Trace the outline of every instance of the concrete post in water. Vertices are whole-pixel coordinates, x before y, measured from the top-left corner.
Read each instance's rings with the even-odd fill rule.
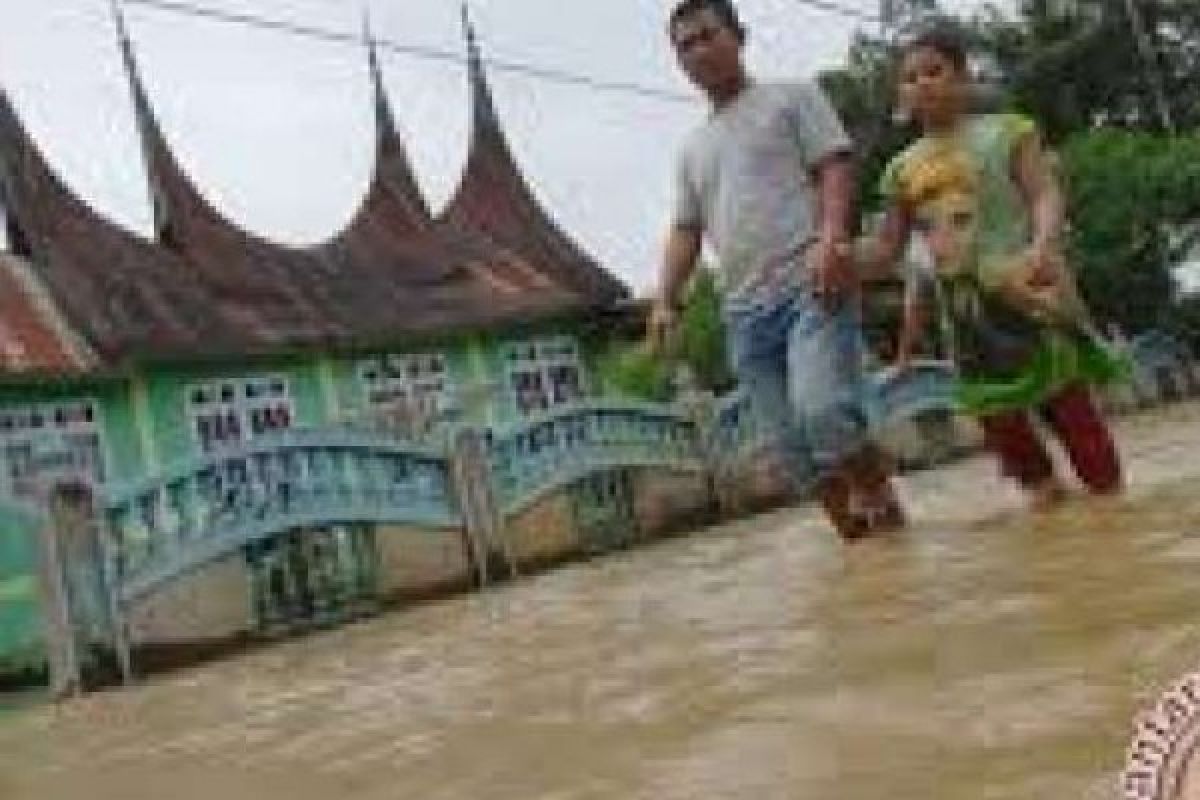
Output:
[[[700,446],[705,465],[705,479],[710,502],[717,514],[724,514],[732,510],[728,491],[723,491],[722,478],[729,473],[729,465],[737,455],[728,451],[720,444],[718,426],[717,399],[713,391],[700,388],[693,383],[686,384],[676,399],[676,405],[693,424],[694,434]]]
[[[54,617],[61,623],[65,614],[66,627],[65,634],[70,640],[66,648],[69,681],[80,687],[86,665],[82,652],[111,651],[124,684],[132,681],[132,667],[123,609],[119,597],[117,552],[104,520],[95,507],[93,490],[85,484],[72,481],[53,482],[48,494],[49,522],[47,528],[48,552],[57,562],[62,604]]]
[[[104,513],[95,513],[96,524],[95,528],[100,538],[100,542],[102,574],[108,608],[112,644],[123,684],[127,686],[133,682],[135,677],[133,669],[132,652],[127,621],[120,595],[120,582],[121,559],[119,545]]]
[[[112,650],[123,679],[128,683],[132,675],[124,618],[118,596],[115,549],[107,531],[107,522],[97,510],[89,477],[80,475],[68,451],[56,448],[35,454],[28,479],[17,491],[32,499],[47,513],[38,537],[40,587],[45,614],[45,634],[50,672],[50,690],[59,699],[79,693],[84,687],[85,651]]]
[[[44,617],[46,646],[49,669],[50,690],[53,697],[61,699],[80,693],[82,689],[82,670],[71,616],[69,591],[57,521],[54,514],[50,513],[46,517],[38,534],[39,580]],[[50,502],[45,502],[45,508],[52,510]]]
[[[487,450],[482,432],[478,428],[462,427],[452,434],[449,459],[452,479],[461,508],[467,541],[471,556],[475,563],[480,585],[487,585],[490,580],[490,564],[495,557],[502,558],[511,577],[517,577],[516,563],[503,531],[503,519],[492,480]]]

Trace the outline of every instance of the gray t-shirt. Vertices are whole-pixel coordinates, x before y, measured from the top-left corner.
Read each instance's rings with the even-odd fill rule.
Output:
[[[851,149],[851,142],[825,95],[812,83],[751,84],[727,106],[714,112],[686,141],[678,164],[674,224],[703,230],[717,253],[720,280],[727,305],[738,306],[769,298],[784,286],[795,282],[803,252],[814,239],[816,194],[810,171],[825,157]]]

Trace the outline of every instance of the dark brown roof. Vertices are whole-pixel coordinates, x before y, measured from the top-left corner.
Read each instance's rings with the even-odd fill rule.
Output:
[[[548,226],[516,239],[504,225],[498,234],[433,219],[420,192],[386,98],[373,44],[369,48],[376,103],[376,165],[362,205],[345,229],[325,243],[307,247],[287,247],[248,232],[227,219],[203,197],[177,162],[155,118],[122,23],[118,20],[150,186],[157,242],[148,242],[100,217],[56,176],[0,92],[0,186],[10,215],[12,247],[28,266],[27,284],[45,287],[35,311],[50,308],[61,315],[58,348],[44,341],[52,324],[37,333],[25,321],[18,325],[31,348],[43,353],[38,369],[112,367],[132,357],[189,358],[264,352],[307,344],[346,346],[382,343],[405,335],[503,324],[527,318],[601,308],[625,294],[624,288],[576,248],[560,251],[565,262],[556,265],[553,252],[523,247],[530,242],[566,240],[540,211],[527,224]],[[473,158],[511,166],[503,188],[524,183],[506,155],[500,160],[473,146]],[[0,304],[0,322],[33,319],[10,304]],[[93,360],[67,357],[81,350],[65,340],[84,343]],[[16,367],[0,354],[0,369]],[[598,276],[584,280],[585,268]],[[0,325],[0,352],[6,331]],[[497,205],[485,197],[482,207]]]
[[[500,124],[485,72],[478,44],[464,6],[464,21],[468,50],[468,71],[472,105],[471,138],[465,170],[454,195],[438,220],[450,230],[481,232],[500,245],[517,253],[554,281],[570,287],[599,305],[607,305],[628,296],[627,288],[600,266],[560,229],[537,201],[516,162]]]
[[[103,362],[149,345],[161,352],[184,352],[221,343],[229,338],[230,322],[218,313],[209,293],[178,258],[104,220],[74,194],[51,169],[19,121],[6,94],[0,91],[0,174],[14,255],[30,268],[24,285],[39,288],[47,306],[59,310],[66,325]],[[38,358],[41,367],[50,368],[62,362]],[[73,350],[65,341],[54,348],[66,352]],[[5,273],[14,275],[12,262]],[[35,289],[24,292],[32,298]]]

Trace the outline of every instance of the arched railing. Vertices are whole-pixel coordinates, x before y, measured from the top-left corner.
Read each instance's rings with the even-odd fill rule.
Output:
[[[110,487],[105,493],[105,512],[114,548],[115,574],[122,601],[127,602],[188,571],[222,557],[250,543],[288,530],[324,524],[364,522],[390,522],[442,527],[457,525],[460,518],[450,484],[447,459],[442,452],[398,441],[388,441],[371,434],[336,429],[325,431],[293,431],[178,466],[170,471],[124,487]]]
[[[545,494],[597,471],[625,467],[655,467],[696,472],[705,469],[705,454],[695,422],[672,407],[645,403],[592,401],[568,406],[524,421],[512,429],[490,433],[488,451],[492,476],[501,508],[507,515],[526,506]]]

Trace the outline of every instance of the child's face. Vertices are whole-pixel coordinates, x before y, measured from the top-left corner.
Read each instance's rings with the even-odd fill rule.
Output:
[[[967,93],[967,75],[945,55],[931,47],[920,47],[905,54],[901,66],[899,78],[899,99],[902,107],[908,111],[922,128],[939,127],[952,123],[962,111]]]

